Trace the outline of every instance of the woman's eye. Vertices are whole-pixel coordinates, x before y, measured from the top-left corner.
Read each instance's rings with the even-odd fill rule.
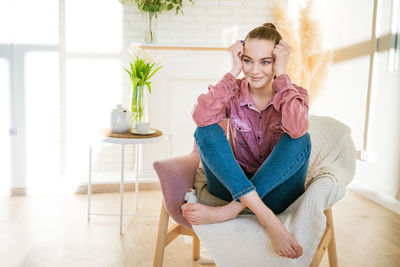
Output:
[[[246,63],[250,63],[251,61],[247,59],[244,59],[245,64]]]
[[[266,65],[271,63],[268,61],[262,61],[262,64]]]

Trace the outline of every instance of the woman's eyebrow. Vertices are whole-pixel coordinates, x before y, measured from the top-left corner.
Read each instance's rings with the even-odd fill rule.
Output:
[[[265,58],[261,58],[260,60],[270,59],[274,60],[273,59],[272,57],[263,57]],[[243,55],[243,58],[253,59],[247,55]]]

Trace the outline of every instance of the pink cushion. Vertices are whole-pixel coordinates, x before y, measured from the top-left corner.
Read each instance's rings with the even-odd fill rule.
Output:
[[[189,189],[194,187],[194,183],[197,167],[198,169],[200,160],[196,143],[194,141],[192,153],[184,156],[153,162],[153,166],[159,178],[163,196],[166,209],[169,215],[178,223],[189,228],[193,228],[191,226],[183,216],[181,210],[181,206],[184,202],[185,193],[189,191]],[[227,119],[218,124],[226,131],[227,125]]]
[[[191,226],[183,216],[181,210],[181,206],[184,202],[184,194],[189,191],[190,188],[193,188],[196,171],[200,161],[196,145],[194,145],[194,149],[190,154],[183,156],[154,162],[153,166],[159,178],[163,196],[166,209],[169,215],[178,223],[191,229]]]

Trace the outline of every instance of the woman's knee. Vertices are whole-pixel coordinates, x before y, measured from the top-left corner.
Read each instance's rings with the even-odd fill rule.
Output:
[[[224,133],[222,128],[217,124],[212,124],[207,126],[201,127],[197,127],[194,133],[194,138],[195,136],[196,141],[209,141],[216,140],[216,138],[215,137],[219,135]]]
[[[283,135],[281,141],[282,141],[292,147],[295,148],[300,151],[306,151],[308,156],[311,154],[311,140],[310,135],[307,131],[305,134],[298,138],[294,139],[292,138],[286,133]]]
[[[291,138],[286,132],[283,137],[290,140],[292,142],[293,142],[305,145],[309,145],[311,144],[311,140],[310,135],[307,131],[305,134],[295,139]]]
[[[304,144],[310,145],[311,143],[311,141],[310,134],[307,132],[302,136],[297,139],[300,139],[300,141],[306,143]]]

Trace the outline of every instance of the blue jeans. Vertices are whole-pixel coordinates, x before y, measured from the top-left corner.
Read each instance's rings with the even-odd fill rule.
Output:
[[[276,214],[282,213],[285,209],[304,193],[304,186],[306,174],[308,170],[311,147],[310,135],[307,133],[296,139],[292,139],[289,135],[285,133],[274,147],[271,153],[254,175],[246,174],[236,160],[230,145],[222,128],[218,124],[214,124],[203,127],[197,127],[194,135],[206,177],[207,184],[209,192],[215,196],[226,201],[238,200],[242,196],[254,190],[255,190],[266,205]]]

